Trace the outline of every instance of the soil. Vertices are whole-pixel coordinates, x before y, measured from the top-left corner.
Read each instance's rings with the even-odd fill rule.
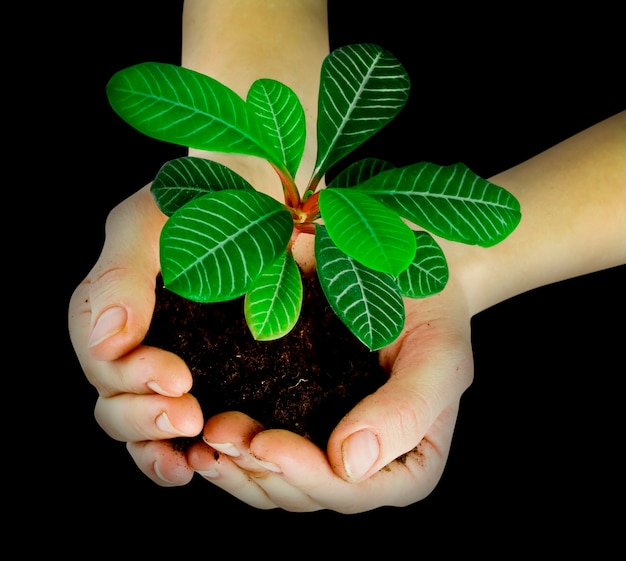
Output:
[[[194,381],[191,393],[199,400],[205,420],[216,413],[232,410],[244,412],[269,428],[283,428],[304,436],[325,450],[330,434],[341,418],[358,402],[386,382],[389,374],[379,365],[377,352],[373,352],[354,337],[329,307],[315,274],[303,275],[304,295],[301,315],[294,329],[280,340],[261,342],[255,341],[246,325],[243,313],[243,298],[221,303],[203,304],[187,300],[164,288],[159,277],[157,284],[155,313],[145,343],[171,351],[184,359],[191,371]],[[176,439],[175,444],[184,450],[194,439]]]

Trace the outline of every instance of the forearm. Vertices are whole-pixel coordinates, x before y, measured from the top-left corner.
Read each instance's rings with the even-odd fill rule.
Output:
[[[250,85],[255,79],[268,77],[282,81],[307,99],[313,93],[316,101],[319,81],[319,70],[323,59],[329,52],[326,0],[212,0],[186,0],[184,5],[182,59],[183,66],[202,72],[224,82],[244,98]]]
[[[321,64],[329,51],[327,0],[186,0],[184,5],[183,28],[182,65],[210,76],[224,83],[245,99],[248,90],[253,81],[260,78],[270,78],[283,82],[295,91],[304,107],[307,120],[307,143],[301,167],[296,179],[300,185],[308,179],[315,162],[317,104]],[[234,159],[242,175],[259,173],[256,169],[265,167],[256,162],[230,157],[225,157],[232,166]],[[258,184],[276,178],[269,176],[264,178],[247,177]],[[224,160],[224,155],[210,155],[214,159]]]
[[[472,315],[513,296],[540,286],[626,263],[626,112],[622,112],[578,134],[533,158],[489,179],[513,193],[521,203],[522,220],[514,232],[501,243],[490,248],[460,247],[456,244],[445,244],[452,276],[457,275],[467,295]]]

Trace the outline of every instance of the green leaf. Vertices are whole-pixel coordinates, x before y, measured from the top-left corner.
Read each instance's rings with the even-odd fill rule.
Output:
[[[167,221],[162,229],[160,241],[160,255],[162,274],[166,288],[188,299],[200,302],[217,302],[239,297],[248,291],[265,268],[284,252],[292,234],[293,220],[287,208],[270,196],[254,191],[227,190],[214,192],[191,201],[174,213]]]
[[[151,186],[151,191],[161,211],[169,217],[187,202],[213,191],[232,189],[239,190],[254,190],[253,186],[231,169],[217,162],[197,157],[182,157],[168,162],[159,170]]]
[[[319,198],[319,208],[328,233],[340,250],[369,268],[396,276],[403,270],[407,268],[414,258],[416,249],[416,241],[412,231],[402,220],[397,213],[363,192],[349,189],[331,189],[327,188],[320,191]]]
[[[332,181],[327,184],[327,188],[347,188],[355,186],[373,177],[386,170],[394,168],[392,164],[380,159],[372,158],[366,158],[353,163],[341,171]]]
[[[371,350],[377,350],[393,342],[399,335],[404,325],[405,314],[403,301],[393,277],[385,273],[381,273],[368,268],[346,255],[335,245],[323,226],[316,225],[315,248],[316,265],[321,285],[329,304],[335,313],[354,335]]]
[[[273,146],[275,152],[282,155],[282,160],[291,177],[295,177],[298,168],[303,154],[306,137],[306,127],[304,110],[296,94],[286,85],[272,79],[260,79],[253,83],[247,95],[247,103],[253,110],[260,121],[265,135]]]
[[[244,154],[261,157],[280,164],[280,159],[274,152],[273,148],[264,144],[260,126],[256,118],[249,110],[244,100],[233,91],[215,79],[189,69],[170,64],[149,62],[135,65],[119,71],[109,80],[106,90],[110,104],[118,115],[137,130],[155,139],[197,149],[217,152]]]
[[[318,123],[317,127],[318,153],[313,176],[320,179],[331,166],[368,139],[396,116],[406,103],[410,87],[410,81],[405,69],[392,54],[376,45],[366,43],[342,47],[333,51],[327,56],[322,65],[318,111]]]
[[[459,163],[448,166],[439,166],[425,161],[404,167],[385,171],[354,188],[369,194],[396,211],[402,216],[434,234],[449,240],[488,247],[500,242],[513,231],[521,219],[520,206],[516,198],[506,190],[476,175],[466,165]]]
[[[275,340],[285,335],[291,331],[299,318],[303,296],[303,286],[300,271],[291,253],[286,251],[264,270],[244,298],[244,312],[247,323],[254,338],[261,341]]]
[[[415,258],[406,270],[396,278],[401,294],[406,297],[415,298],[423,298],[437,293],[444,289],[450,276],[445,255],[440,247],[429,233],[422,231],[414,231],[417,247]]]

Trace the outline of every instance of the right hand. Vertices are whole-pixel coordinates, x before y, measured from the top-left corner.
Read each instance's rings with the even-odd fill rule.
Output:
[[[422,500],[432,492],[442,476],[450,449],[461,396],[473,379],[473,359],[470,336],[470,319],[464,293],[455,282],[451,281],[443,292],[429,298],[407,300],[405,329],[398,339],[380,352],[381,362],[391,373],[390,379],[379,389],[365,398],[346,414],[331,434],[326,451],[322,450],[306,438],[287,430],[277,429],[267,430],[256,421],[240,412],[225,412],[210,418],[205,425],[202,442],[194,443],[187,452],[190,463],[207,480],[248,504],[262,509],[281,508],[288,511],[307,512],[326,509],[346,514],[363,512],[383,506],[406,506]]]

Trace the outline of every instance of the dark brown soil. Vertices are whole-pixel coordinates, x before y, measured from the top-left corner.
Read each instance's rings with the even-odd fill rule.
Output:
[[[191,392],[199,400],[205,419],[217,413],[232,410],[244,412],[269,428],[284,428],[305,436],[324,449],[331,431],[342,417],[359,401],[382,385],[389,378],[378,362],[378,352],[372,352],[354,337],[330,309],[322,292],[316,275],[303,276],[304,298],[301,316],[293,330],[286,336],[276,341],[258,342],[253,339],[243,317],[243,298],[217,304],[200,304],[186,300],[165,289],[158,278],[154,318],[144,343],[172,351],[185,360],[195,381]],[[177,444],[184,448],[194,439],[177,439]]]

